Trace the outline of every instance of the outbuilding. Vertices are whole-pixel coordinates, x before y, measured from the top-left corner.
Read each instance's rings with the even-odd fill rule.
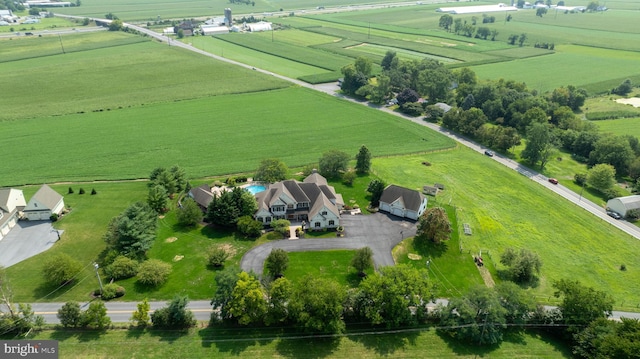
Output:
[[[613,198],[607,202],[607,208],[619,214],[623,217],[626,217],[630,211],[636,209],[640,209],[640,195],[634,195],[630,196]]]
[[[427,206],[427,197],[418,191],[394,185],[389,185],[384,190],[380,198],[379,210],[401,217],[417,220],[424,212]]]
[[[64,201],[63,197],[46,184],[37,191],[29,201],[23,211],[24,218],[31,220],[49,220],[52,214],[60,215],[64,208]]]
[[[0,189],[0,240],[2,240],[17,223],[21,211],[25,208],[26,204],[22,190],[10,188],[5,189]]]

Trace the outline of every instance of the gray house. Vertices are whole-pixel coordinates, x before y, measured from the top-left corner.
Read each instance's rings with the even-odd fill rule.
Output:
[[[64,202],[63,197],[46,184],[37,191],[29,201],[23,211],[24,217],[29,220],[49,220],[52,214],[60,215],[64,208]]]

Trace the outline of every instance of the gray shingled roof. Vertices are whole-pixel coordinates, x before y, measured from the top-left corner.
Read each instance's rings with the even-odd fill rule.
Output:
[[[38,200],[39,202],[43,204],[49,209],[52,209],[64,198],[45,183],[34,195],[32,199]]]
[[[411,210],[418,211],[425,197],[418,191],[394,185],[388,185],[384,190],[380,199],[381,202],[388,203],[390,204],[401,198],[404,204],[405,208]]]

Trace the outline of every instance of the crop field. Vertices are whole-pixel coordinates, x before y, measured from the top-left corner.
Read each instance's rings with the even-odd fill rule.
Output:
[[[50,29],[62,28],[81,27],[81,25],[75,22],[71,21],[67,19],[54,17],[50,18],[42,19],[40,23],[32,24],[11,24],[7,26],[0,26],[0,35],[7,35],[4,33],[11,33],[29,31],[46,31]],[[26,17],[27,13],[25,10],[24,14],[18,14]]]
[[[30,183],[147,177],[150,171],[157,166],[179,164],[193,177],[199,177],[255,170],[264,157],[278,157],[291,167],[316,162],[324,151],[336,149],[355,154],[362,144],[366,144],[375,156],[428,151],[453,146],[453,141],[426,128],[364,106],[354,106],[347,102],[303,88],[290,88],[265,92],[222,96],[91,113],[5,122],[0,123],[0,133],[12,135],[2,137],[5,158],[3,162],[13,170],[0,173],[0,182],[4,186]],[[60,146],[55,155],[33,153],[26,162],[22,155],[25,143],[49,143],[53,139],[59,139]]]
[[[459,358],[488,357],[500,359],[529,358],[571,358],[570,348],[551,338],[527,332],[519,334],[507,334],[504,341],[498,346],[486,347],[464,345],[440,335],[432,328],[424,328],[398,333],[386,333],[378,328],[373,334],[369,328],[367,333],[354,330],[344,336],[332,339],[312,338],[295,333],[287,333],[279,328],[266,327],[254,329],[232,327],[228,328],[198,328],[187,331],[123,330],[73,332],[63,331],[45,331],[37,334],[34,339],[41,340],[58,340],[60,353],[66,358],[130,358],[134,352],[136,358],[203,358],[207,357],[249,359],[272,358],[361,358],[365,359],[390,357],[402,359],[423,357],[453,359]]]
[[[476,73],[479,78],[493,79],[507,78],[525,82],[529,88],[548,91],[561,86],[573,85],[585,88],[590,93],[606,91],[618,85],[626,78],[640,75],[640,69],[636,65],[640,59],[640,52],[636,52],[570,45],[556,45],[557,54],[547,56],[541,56],[515,60],[510,62],[475,66],[471,67]],[[595,83],[599,83],[599,87],[589,86]],[[594,69],[603,69],[603,71],[594,71]]]
[[[81,7],[58,8],[56,12],[72,15],[83,16],[101,17],[110,12],[125,20],[132,20],[153,21],[162,18],[189,18],[207,16],[222,15],[227,7],[232,8],[234,14],[246,14],[279,11],[281,8],[286,11],[305,8],[315,8],[318,3],[310,3],[305,0],[255,0],[255,5],[232,4],[227,0],[188,0],[184,1],[166,0],[83,0]],[[344,5],[344,0],[328,0],[322,2],[322,6],[331,6]],[[349,4],[368,3],[366,4],[385,2],[381,0],[352,0]]]
[[[273,77],[204,57],[194,53],[150,41],[139,42],[140,36],[110,32],[104,33],[66,36],[61,39],[64,43],[68,42],[77,52],[0,63],[0,83],[14,84],[0,99],[0,121],[98,111],[106,111],[154,103],[176,101],[224,94],[260,91],[286,87],[291,84]],[[11,45],[12,51],[22,57],[29,56],[26,52],[42,43],[46,48],[52,46],[50,37],[1,41]]]
[[[486,261],[491,261],[500,271],[499,256],[506,247],[526,248],[539,254],[543,262],[540,280],[530,291],[541,301],[549,301],[553,293],[552,282],[562,278],[576,278],[586,285],[611,293],[618,307],[634,308],[640,304],[638,298],[640,291],[640,271],[632,270],[620,271],[620,265],[625,264],[629,268],[640,268],[640,258],[636,255],[640,249],[640,242],[610,226],[606,222],[594,219],[592,215],[580,209],[514,171],[509,170],[477,153],[464,148],[458,148],[447,151],[441,151],[430,154],[374,159],[372,167],[375,174],[387,182],[412,188],[436,182],[445,184],[446,190],[438,196],[440,202],[457,206],[459,223],[470,223],[473,233],[470,237],[464,236],[462,247],[474,254],[481,250]],[[429,161],[433,166],[424,167],[422,161]]]

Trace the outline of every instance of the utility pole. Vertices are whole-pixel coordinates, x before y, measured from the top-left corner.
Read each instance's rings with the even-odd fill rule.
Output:
[[[62,41],[61,36],[59,33],[59,40],[63,54],[65,54],[65,52]]]
[[[103,287],[100,276],[99,275],[98,268],[99,270],[99,265],[96,263],[94,263],[94,267],[95,269],[96,275],[98,279],[100,287],[100,292],[101,296],[103,292]]]

